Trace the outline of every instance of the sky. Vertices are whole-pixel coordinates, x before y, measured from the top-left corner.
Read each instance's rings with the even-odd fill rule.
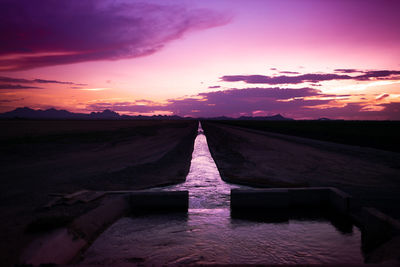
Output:
[[[0,0],[0,113],[20,107],[39,109],[53,108],[85,113],[110,109],[121,114],[138,115],[173,115],[197,117],[239,116],[269,116],[277,114],[296,119],[317,119],[322,117],[354,120],[400,120],[400,1],[392,0],[217,0],[186,1],[158,0],[134,1],[112,0],[81,1],[59,0]]]

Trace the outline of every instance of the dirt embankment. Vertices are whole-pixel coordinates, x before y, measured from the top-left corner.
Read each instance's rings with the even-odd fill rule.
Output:
[[[337,187],[359,199],[365,205],[375,207],[395,217],[400,219],[400,193],[400,154],[397,153],[330,143],[308,140],[304,142],[298,138],[280,138],[263,132],[209,122],[202,122],[211,152],[223,179],[229,182],[264,187],[329,186]]]
[[[15,263],[21,250],[28,241],[24,233],[30,223],[39,221],[43,218],[53,218],[49,223],[55,226],[67,223],[76,217],[96,207],[101,200],[71,205],[60,205],[47,209],[42,208],[51,200],[50,193],[71,193],[82,189],[95,190],[130,190],[183,182],[189,170],[194,141],[197,131],[197,122],[193,121],[0,121],[3,130],[0,136],[0,215],[0,261],[4,267]]]

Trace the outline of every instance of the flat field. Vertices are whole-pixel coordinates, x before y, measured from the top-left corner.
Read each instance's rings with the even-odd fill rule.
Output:
[[[233,121],[217,121],[220,123],[263,131],[273,132],[302,137],[345,144],[370,147],[392,151],[400,152],[400,121],[325,121],[245,121],[235,120]]]
[[[245,184],[260,187],[308,187],[331,186],[336,187],[352,195],[365,206],[373,206],[394,217],[400,218],[400,158],[400,153],[364,147],[346,145],[342,144],[303,138],[256,130],[249,127],[238,127],[242,122],[217,123],[217,122],[206,121],[202,123],[207,138],[211,153],[224,180],[232,183]],[[286,122],[280,126],[294,124],[293,129],[298,124],[294,122]],[[360,136],[364,133],[362,127],[358,131]],[[252,122],[244,122],[243,125],[252,125]],[[357,128],[356,126],[349,124],[349,128]],[[376,128],[374,132],[380,132]],[[341,131],[337,128],[336,133]],[[263,125],[257,123],[253,125]]]
[[[87,203],[79,203],[72,205],[58,205],[48,209],[42,208],[53,198],[50,193],[72,193],[79,190],[130,190],[183,182],[189,170],[194,141],[197,131],[197,121],[115,121],[93,120],[87,121],[77,120],[53,121],[37,120],[2,120],[0,124],[0,197],[0,262],[5,266],[14,264],[22,248],[27,242],[24,234],[32,223],[47,218],[54,218],[44,224],[56,226],[65,223],[97,206],[100,200]]]

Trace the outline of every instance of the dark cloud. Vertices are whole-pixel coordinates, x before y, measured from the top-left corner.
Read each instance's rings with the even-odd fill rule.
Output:
[[[376,79],[388,79],[386,78],[400,79],[400,77],[393,77],[393,75],[400,75],[400,71],[394,70],[375,70],[373,71],[363,71],[361,75],[353,76],[333,73],[317,74],[312,73],[293,76],[288,76],[284,75],[278,76],[252,75],[226,75],[219,78],[223,81],[228,82],[235,82],[242,81],[249,84],[268,84],[272,85],[285,84],[298,84],[306,82],[315,83],[324,81],[339,80],[353,80],[362,81]],[[353,71],[360,72],[352,69],[335,69],[345,73],[352,73]]]
[[[13,102],[20,101],[24,100],[24,98],[16,98],[12,99],[0,99],[0,103],[9,103]]]
[[[333,71],[341,73],[361,73],[363,74],[356,76],[352,77],[356,80],[368,80],[372,78],[384,79],[390,77],[394,75],[400,75],[400,71],[394,70],[367,70],[349,69],[336,69]],[[397,76],[396,79],[398,78]]]
[[[377,110],[369,110],[363,109],[366,104],[360,103],[349,103],[342,107],[333,107],[321,109],[316,109],[310,108],[306,109],[302,109],[298,111],[298,115],[300,115],[312,118],[320,117],[339,118],[350,120],[400,120],[400,102],[390,102],[392,103],[381,104],[377,106],[383,107],[383,110],[375,111]]]
[[[356,69],[336,69],[333,71],[341,73],[353,73],[364,72]]]
[[[61,84],[74,85],[85,86],[88,84],[82,84],[70,82],[66,82],[53,80],[46,80],[40,79],[36,79],[32,81],[36,83],[53,84]]]
[[[392,103],[381,104],[380,106],[384,107],[385,108],[381,111],[375,111],[374,113],[379,116],[382,116],[383,119],[398,120],[400,120],[400,102],[390,102]]]
[[[0,76],[0,82],[9,83],[33,83],[33,80],[22,79],[20,78],[15,78]]]
[[[258,110],[273,110],[277,111],[288,110],[295,110],[305,105],[309,106],[327,104],[332,100],[304,100],[303,97],[320,96],[325,96],[318,90],[310,88],[293,89],[279,88],[249,88],[247,89],[232,89],[221,91],[201,93],[194,97],[190,97],[182,99],[170,99],[167,104],[162,105],[151,102],[147,105],[138,105],[137,102],[143,102],[143,100],[134,102],[105,103],[98,103],[89,105],[88,109],[97,111],[106,109],[110,109],[116,111],[123,111],[148,113],[158,111],[168,111],[181,116],[203,116],[207,117],[224,115],[237,116],[241,114],[252,115],[252,112]]]
[[[246,83],[253,84],[269,84],[273,85],[284,84],[297,84],[301,83],[308,82],[316,83],[321,81],[338,80],[351,79],[354,78],[348,75],[328,74],[302,74],[304,75],[290,76],[283,75],[279,76],[275,76],[253,75],[227,75],[221,77],[222,81],[229,82],[233,82],[242,81]]]
[[[362,106],[360,103],[348,103],[341,107],[332,107],[317,109],[310,107],[303,108],[297,111],[297,115],[301,117],[312,118],[326,117],[330,118],[341,119],[347,118],[345,119],[359,119],[360,117],[359,113],[361,112]]]
[[[301,74],[299,72],[289,71],[279,71],[279,73],[286,74]]]
[[[118,112],[126,112],[149,113],[157,111],[169,111],[167,106],[159,105],[139,105],[134,102],[124,102],[108,103],[102,102],[104,103],[97,103],[91,104],[87,106],[87,109],[93,111],[102,111],[106,109],[109,109]]]
[[[231,116],[252,115],[254,111],[260,110],[278,113],[283,110],[287,112],[296,110],[304,106],[312,106],[330,103],[330,100],[304,100],[303,97],[310,96],[315,96],[319,95],[319,91],[311,88],[293,89],[267,88],[249,88],[247,89],[232,89],[223,91],[204,93],[198,94],[203,98],[190,98],[175,100],[170,100],[168,107],[174,114],[180,115],[203,116],[208,117],[226,115]]]
[[[4,71],[28,69],[37,67],[97,60],[114,60],[144,56],[151,54],[159,50],[169,42],[179,38],[189,31],[209,28],[225,24],[229,21],[228,17],[212,10],[200,9],[191,9],[175,5],[171,6],[147,3],[121,3],[110,1],[99,1],[89,0],[83,1],[55,0],[43,0],[39,2],[28,0],[3,0],[0,4],[0,35],[2,40],[0,44],[0,69]]]
[[[400,71],[390,70],[377,70],[373,71],[367,71],[362,75],[361,75],[354,77],[357,80],[368,80],[372,78],[376,78],[380,79],[389,77],[393,75],[399,75],[400,73]]]
[[[212,89],[220,88],[222,86],[210,86],[207,88]]]
[[[25,83],[29,84],[33,83],[50,84],[63,84],[72,85],[85,86],[88,84],[82,84],[71,82],[60,81],[54,80],[37,79],[29,80],[30,79],[16,78],[0,76],[0,83]]]
[[[336,103],[335,97],[344,97],[350,95],[331,95],[323,94],[318,90],[310,88],[293,89],[289,88],[248,88],[246,89],[232,89],[221,91],[209,92],[201,93],[194,97],[189,97],[182,99],[170,99],[167,104],[158,104],[152,101],[148,101],[147,105],[138,105],[137,102],[146,103],[146,100],[139,100],[135,102],[99,103],[89,105],[86,109],[98,111],[109,109],[120,112],[153,113],[151,112],[167,111],[180,116],[207,117],[228,116],[232,117],[247,116],[251,116],[256,112],[262,111],[267,114],[274,114],[279,113],[291,118],[307,118],[316,119],[322,117],[352,119],[400,119],[400,103],[389,103],[378,105],[384,108],[380,111],[372,111],[363,109],[366,104],[361,102],[357,103],[348,103],[341,107],[335,107],[321,108],[324,106]],[[328,97],[333,97],[330,99],[325,99]],[[304,97],[312,97],[307,99]]]
[[[228,95],[232,98],[246,98],[250,97],[280,99],[289,99],[299,97],[315,96],[322,95],[320,90],[309,88],[292,89],[290,88],[280,88],[256,88],[236,89],[232,89],[221,91],[212,92],[204,93],[200,93],[199,95],[208,99],[217,98],[221,96],[226,97],[224,96]]]
[[[280,71],[276,68],[270,68],[270,70],[277,71],[282,74],[301,74],[299,72],[291,71]]]
[[[44,88],[32,86],[27,86],[16,84],[0,84],[0,90],[13,90],[18,89],[16,90],[23,89],[42,89]]]

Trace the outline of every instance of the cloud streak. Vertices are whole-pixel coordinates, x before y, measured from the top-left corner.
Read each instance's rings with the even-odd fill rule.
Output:
[[[29,80],[31,79],[16,78],[0,76],[0,83],[19,83],[30,84],[34,83],[45,84],[60,84],[73,85],[84,86],[88,84],[75,83],[73,82],[60,81],[54,80],[37,79]]]
[[[13,90],[30,89],[42,89],[44,88],[33,86],[27,86],[16,84],[0,84],[0,90]]]
[[[383,94],[382,94],[376,97],[376,100],[379,100],[377,101],[382,100],[390,96],[389,94],[385,93]]]
[[[348,75],[328,74],[302,74],[304,75],[290,76],[284,75],[276,76],[254,75],[226,75],[221,77],[221,80],[227,82],[235,82],[242,81],[249,84],[268,84],[272,85],[287,84],[298,84],[306,82],[311,82],[316,83],[322,81],[337,80],[352,79],[352,77]]]
[[[161,49],[172,40],[178,39],[188,32],[195,30],[199,30],[226,24],[231,18],[211,10],[201,9],[190,9],[180,6],[171,6],[145,3],[124,3],[89,0],[85,1],[51,0],[42,0],[39,4],[29,0],[6,0],[0,2],[0,16],[2,20],[0,27],[0,35],[2,39],[0,46],[0,70],[7,71],[14,71],[46,66],[98,60],[114,60],[139,57],[153,54]]]
[[[394,70],[384,70],[364,71],[360,71],[353,69],[336,69],[335,71],[346,74],[329,73],[321,74],[310,73],[306,74],[296,75],[291,76],[285,75],[276,76],[256,75],[227,75],[220,77],[221,81],[228,82],[237,82],[241,81],[250,84],[268,84],[272,85],[289,84],[299,84],[307,82],[312,83],[317,83],[325,81],[340,80],[351,80],[362,81],[393,78],[393,79],[400,80],[400,77],[396,77],[395,75],[400,75],[400,71]],[[348,75],[347,73],[353,73],[356,72],[361,72],[364,74],[353,76]]]
[[[88,84],[83,84],[71,82],[53,80],[37,79],[32,79],[16,78],[10,77],[0,76],[0,90],[13,90],[34,89],[44,89],[42,85],[50,84],[75,85],[73,86],[85,86]],[[36,85],[40,85],[42,86],[38,86]]]

